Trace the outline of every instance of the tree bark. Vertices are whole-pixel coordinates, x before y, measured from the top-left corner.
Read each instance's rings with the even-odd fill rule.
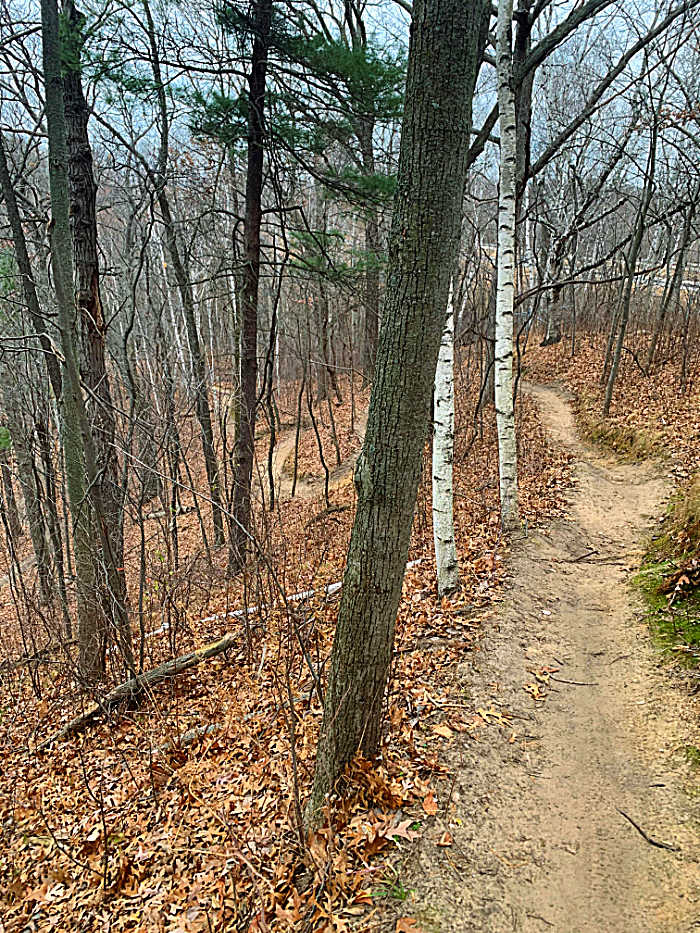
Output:
[[[366,386],[372,382],[376,357],[380,314],[380,283],[379,272],[380,244],[378,214],[376,206],[370,202],[366,207],[365,232],[365,259],[366,263],[365,284],[365,318],[363,358],[363,381]],[[374,150],[374,119],[365,119],[360,121],[358,131],[363,168],[364,172],[368,175],[374,174],[376,168]]]
[[[88,680],[96,679],[102,672],[103,647],[100,631],[100,612],[96,596],[97,556],[87,494],[84,441],[82,422],[86,421],[76,351],[78,341],[76,312],[73,288],[73,260],[69,216],[68,159],[64,113],[58,14],[56,0],[42,0],[42,43],[46,101],[45,105],[49,148],[49,177],[51,204],[51,247],[54,283],[58,310],[58,321],[63,359],[63,440],[66,482],[71,513],[75,568],[81,674]]]
[[[439,348],[444,327],[444,314],[459,238],[466,176],[473,91],[479,66],[478,48],[485,7],[481,0],[416,0],[411,33],[405,108],[389,255],[389,271],[365,441],[354,472],[358,501],[349,550],[339,617],[331,658],[313,790],[306,816],[312,824],[318,822],[323,804],[342,771],[358,750],[369,757],[376,755],[380,744],[383,699],[389,674],[396,614],[403,580]]]
[[[121,627],[121,643],[131,645],[124,566],[123,517],[120,471],[115,444],[116,429],[111,389],[106,360],[106,321],[100,287],[96,206],[97,186],[94,179],[93,160],[88,134],[89,110],[82,85],[81,65],[83,54],[85,19],[71,0],[64,0],[66,21],[62,43],[64,112],[65,116],[71,227],[75,278],[74,285],[80,337],[79,367],[82,383],[86,390],[85,408],[93,440],[96,462],[97,488],[91,493],[99,495],[104,536],[108,539],[108,546],[101,549],[100,558],[104,568],[97,582],[104,615],[104,637],[107,641],[109,629],[115,619]]]
[[[257,399],[257,355],[258,305],[260,270],[260,235],[262,215],[262,197],[264,177],[265,95],[273,0],[256,0],[253,15],[255,25],[249,78],[247,159],[244,232],[245,262],[242,279],[240,343],[240,380],[241,402],[237,410],[236,429],[232,467],[233,499],[229,562],[229,571],[234,574],[244,567],[251,524],[251,496]]]
[[[501,521],[504,531],[515,531],[519,525],[517,457],[513,392],[513,354],[516,197],[517,133],[515,98],[513,87],[512,28],[513,0],[499,0],[497,38],[497,60],[500,139],[500,183],[498,213],[498,275],[496,305],[495,394],[495,402],[498,438]]]
[[[36,564],[40,598],[43,605],[49,605],[52,600],[52,590],[51,569],[46,537],[46,530],[42,506],[41,488],[38,479],[38,472],[36,468],[34,446],[32,442],[32,432],[28,428],[24,418],[19,417],[16,422],[17,435],[14,443],[19,476]]]
[[[113,597],[120,589],[112,573],[114,569],[97,472],[97,458],[83,395],[78,360],[78,320],[74,288],[67,144],[61,66],[62,61],[57,0],[42,0],[42,48],[45,89],[45,108],[49,149],[49,179],[51,206],[51,251],[62,355],[63,440],[66,480],[72,522],[76,581],[81,674],[87,681],[99,678],[104,670],[105,640],[97,588],[100,570],[99,547],[108,557],[105,568]],[[133,666],[128,628],[123,616],[124,606],[116,606],[121,615],[115,620],[121,652],[128,667]]]
[[[454,409],[454,282],[451,282],[445,324],[439,352],[434,385],[432,471],[432,510],[438,593],[440,597],[454,590],[459,583],[459,569],[454,530],[453,503]]]
[[[0,467],[2,478],[2,501],[6,516],[7,524],[10,534],[14,540],[18,538],[22,535],[22,524],[21,522],[13,485],[9,451],[5,450],[0,452]]]

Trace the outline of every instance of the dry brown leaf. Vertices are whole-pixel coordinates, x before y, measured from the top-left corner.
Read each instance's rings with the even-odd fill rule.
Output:
[[[453,732],[447,725],[443,724],[438,724],[433,726],[432,731],[437,734],[447,739],[452,738]]]
[[[404,917],[397,920],[395,933],[424,933],[423,929],[418,924],[417,919],[410,917]]]

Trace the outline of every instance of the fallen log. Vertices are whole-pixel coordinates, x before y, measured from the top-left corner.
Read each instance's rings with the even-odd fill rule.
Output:
[[[106,695],[37,746],[37,750],[43,750],[59,740],[84,728],[101,714],[105,714],[123,701],[129,699],[134,699],[152,687],[164,681],[175,677],[224,652],[240,643],[240,634],[229,633],[217,641],[168,661],[145,673],[132,678],[109,691]]]
[[[92,722],[101,714],[107,714],[124,700],[132,700],[159,683],[177,676],[207,660],[223,653],[235,645],[240,636],[229,632],[219,640],[166,662],[115,687],[91,706],[37,746],[37,751],[41,751],[49,747],[54,743],[84,728]],[[329,598],[339,592],[342,587],[342,580],[320,588],[298,592],[287,598],[287,602],[302,602],[321,594]],[[225,618],[249,616],[258,613],[267,607],[261,605],[217,614],[198,620],[198,625]],[[421,564],[421,558],[407,563],[406,570]],[[159,629],[147,635],[160,634]]]

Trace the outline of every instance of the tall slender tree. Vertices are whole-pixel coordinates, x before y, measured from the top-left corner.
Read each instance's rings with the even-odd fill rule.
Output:
[[[497,34],[497,61],[500,138],[500,174],[498,216],[498,244],[495,343],[495,404],[498,436],[501,521],[504,531],[515,530],[519,526],[517,459],[513,390],[513,350],[516,194],[517,131],[515,97],[513,82],[512,28],[513,0],[499,0]]]
[[[233,499],[229,567],[233,573],[243,568],[251,526],[251,497],[257,400],[258,359],[257,354],[259,284],[260,280],[262,203],[264,178],[266,81],[273,6],[272,0],[254,0],[252,16],[253,28],[251,62],[248,80],[248,119],[244,235],[244,263],[240,307],[240,403],[236,409],[236,432],[233,456]]]
[[[106,620],[121,618],[126,626],[126,580],[124,570],[123,516],[120,470],[115,443],[116,426],[106,349],[107,316],[103,305],[98,254],[97,209],[92,150],[88,134],[89,109],[84,92],[82,77],[85,35],[85,19],[72,0],[65,0],[62,39],[63,91],[68,157],[68,174],[75,283],[75,297],[78,319],[80,376],[86,391],[86,409],[95,448],[97,478],[106,531],[110,544],[108,551],[99,555],[104,567],[109,560],[113,565],[108,573],[102,572],[98,584]]]
[[[431,399],[449,289],[458,243],[466,177],[473,94],[480,61],[480,36],[488,23],[488,7],[480,0],[418,0],[414,5],[398,181],[390,243],[388,278],[365,441],[354,473],[358,499],[330,667],[313,789],[307,813],[312,823],[318,820],[323,803],[347,763],[359,751],[371,758],[380,748],[383,699],[390,668],[396,616],[406,561]]]
[[[78,350],[79,337],[74,278],[73,251],[70,218],[70,194],[68,174],[68,153],[62,78],[62,61],[57,0],[42,0],[42,52],[45,89],[45,106],[49,153],[49,180],[51,203],[51,249],[62,358],[62,388],[63,440],[66,478],[72,522],[77,589],[78,627],[81,673],[88,680],[94,680],[103,673],[106,644],[106,632],[97,587],[99,576],[104,569],[108,577],[107,583],[113,594],[118,593],[120,584],[113,576],[116,568],[98,480],[97,460],[81,383]],[[128,666],[133,668],[130,633],[124,604],[114,603],[118,616],[113,620],[123,656]],[[99,546],[107,557],[104,568],[99,565]]]
[[[450,285],[445,325],[440,346],[434,386],[433,407],[432,494],[432,511],[438,595],[443,596],[456,588],[459,580],[459,566],[455,540],[453,482],[454,434],[454,318],[454,279]]]

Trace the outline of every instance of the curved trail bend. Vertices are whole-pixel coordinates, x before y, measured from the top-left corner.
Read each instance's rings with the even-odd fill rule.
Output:
[[[552,440],[571,450],[575,458],[575,482],[567,514],[514,546],[510,562],[512,578],[481,651],[464,660],[458,670],[459,685],[472,708],[501,706],[513,715],[513,728],[499,732],[493,726],[483,730],[478,743],[465,738],[450,751],[457,778],[435,839],[448,824],[455,843],[446,849],[426,840],[406,882],[415,892],[405,908],[425,931],[604,933],[689,933],[700,928],[700,781],[684,759],[683,746],[697,739],[697,703],[670,684],[638,613],[627,580],[639,560],[641,543],[653,517],[659,515],[669,490],[656,465],[624,465],[610,459],[580,440],[567,399],[561,390],[530,386]],[[534,702],[522,688],[544,668],[557,668],[546,700]],[[678,852],[651,846],[619,811],[627,813],[651,838],[678,848]]]

